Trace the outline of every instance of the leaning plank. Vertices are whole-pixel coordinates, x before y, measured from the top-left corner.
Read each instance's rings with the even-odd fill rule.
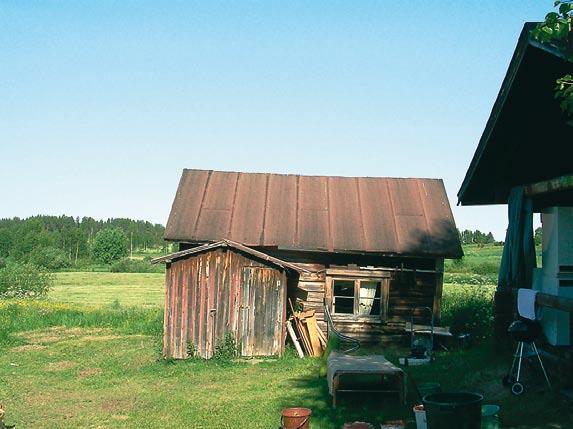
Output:
[[[327,345],[327,339],[323,331],[322,331],[319,326],[317,332],[323,349],[326,349]],[[317,325],[318,327],[318,324]]]
[[[307,328],[310,340],[313,350],[313,355],[319,357],[322,353],[322,348],[320,340],[318,333],[318,329],[315,318],[313,313],[313,315],[304,319],[303,320]]]
[[[295,319],[295,325],[299,334],[301,341],[306,352],[310,356],[314,356],[314,352],[312,346],[307,329],[303,324],[301,319],[295,316],[294,321]]]
[[[296,336],[295,332],[293,328],[290,320],[289,319],[286,323],[287,330],[291,339],[300,358],[304,358],[304,354],[300,344]]]

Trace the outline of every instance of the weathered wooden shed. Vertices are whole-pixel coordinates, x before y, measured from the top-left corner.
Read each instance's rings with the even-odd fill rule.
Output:
[[[416,307],[430,307],[438,320],[440,315],[444,258],[459,258],[463,253],[443,183],[436,179],[418,179],[311,176],[184,170],[166,227],[165,239],[179,243],[180,249],[187,257],[205,246],[223,239],[231,240],[245,252],[258,252],[258,260],[286,270],[286,294],[299,308],[315,310],[320,328],[327,332],[323,309],[328,305],[338,330],[366,341],[380,341],[404,334],[404,325]],[[179,297],[180,292],[173,287],[179,265],[172,262],[167,271],[167,308],[172,308],[173,293]],[[173,351],[174,347],[183,347],[184,339],[166,333],[166,341],[179,342],[179,346],[165,345],[166,356],[185,357],[184,351]],[[224,314],[233,303],[226,302],[230,294],[209,302],[208,308]],[[210,355],[209,347],[203,338],[194,338],[205,357]],[[224,331],[219,328],[209,331],[211,346]],[[263,353],[280,352],[284,338],[284,330],[280,337],[280,347],[261,349]],[[268,319],[265,326],[284,322],[276,308],[274,320]],[[236,321],[229,316],[220,326],[233,326]],[[166,332],[173,330],[172,321],[166,313]],[[197,323],[207,323],[208,317],[203,314]],[[189,259],[188,264],[198,264],[199,259]],[[261,307],[267,305],[256,300],[253,305]],[[253,354],[248,347],[242,352]],[[286,312],[285,300],[280,303]],[[173,255],[165,257],[174,262]]]
[[[285,339],[287,271],[299,272],[299,268],[228,240],[218,242],[175,253],[154,261],[167,263],[165,291],[164,340],[163,354],[175,358],[186,358],[192,353],[205,358],[212,358],[216,345],[228,335],[232,335],[242,356],[282,355]]]

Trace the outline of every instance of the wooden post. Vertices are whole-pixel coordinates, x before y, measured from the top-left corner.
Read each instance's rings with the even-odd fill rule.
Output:
[[[295,333],[291,323],[289,319],[286,323],[287,330],[292,341],[299,356],[299,358],[304,358],[304,354]]]
[[[508,342],[509,336],[507,330],[512,321],[516,319],[516,305],[514,297],[510,288],[499,288],[494,295],[494,338],[495,344],[498,349],[506,349],[508,344],[512,344],[509,340]]]
[[[435,282],[435,291],[434,296],[433,309],[434,323],[439,325],[441,316],[441,309],[443,289],[443,282],[444,262],[444,258],[437,258],[435,264],[436,275]]]

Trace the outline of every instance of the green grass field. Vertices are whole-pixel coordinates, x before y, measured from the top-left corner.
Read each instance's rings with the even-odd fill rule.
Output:
[[[55,286],[47,299],[31,301],[0,301],[0,401],[6,408],[6,424],[16,423],[18,428],[102,428],[106,427],[153,428],[278,428],[282,407],[305,406],[313,410],[312,425],[314,429],[341,428],[344,422],[359,420],[381,423],[387,419],[406,418],[412,424],[411,405],[403,408],[392,396],[360,395],[343,398],[339,408],[332,410],[325,378],[320,376],[321,360],[308,358],[298,360],[290,350],[284,358],[229,361],[213,360],[165,361],[161,357],[163,274],[73,273],[57,273]],[[573,415],[556,394],[532,387],[523,397],[515,398],[499,382],[509,363],[509,355],[495,353],[488,340],[482,340],[468,349],[437,353],[437,360],[431,366],[406,368],[409,378],[409,404],[417,402],[411,382],[439,381],[445,389],[465,389],[483,392],[487,402],[501,404],[505,427],[534,428],[573,428]],[[466,258],[449,274],[461,276],[463,285],[449,283],[445,285],[443,310],[453,323],[473,323],[491,315],[491,286],[476,286],[465,281],[472,276],[481,280],[476,284],[490,284],[491,274],[476,274],[483,261],[499,259],[500,248],[476,249],[466,249]],[[393,361],[406,350],[393,348],[382,350]]]
[[[123,306],[152,307],[163,307],[163,288],[165,273],[121,273],[99,272],[63,272],[55,274],[55,284],[49,295],[49,299],[54,302],[70,303],[94,306],[101,306],[110,305],[116,302]]]

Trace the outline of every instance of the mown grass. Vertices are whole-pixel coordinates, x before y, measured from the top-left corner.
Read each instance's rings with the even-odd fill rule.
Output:
[[[54,286],[49,294],[48,299],[54,302],[70,303],[94,306],[101,306],[110,305],[115,302],[125,306],[152,307],[163,307],[163,287],[165,274],[159,273],[147,273],[73,272],[61,273],[55,273],[55,279]]]
[[[163,326],[163,310],[159,308],[151,308],[121,307],[118,303],[105,307],[93,307],[62,303],[55,303],[39,300],[5,300],[0,302],[0,347],[10,345],[21,344],[21,339],[16,334],[20,332],[57,326],[86,328],[90,327],[107,328],[115,328],[119,333],[130,334],[140,334],[153,335],[160,340]]]
[[[161,359],[158,344],[159,333],[149,335],[121,329],[59,326],[17,333],[19,343],[3,349],[0,355],[0,398],[7,410],[7,423],[15,423],[24,428],[110,427],[229,428],[267,429],[279,427],[281,409],[292,406],[303,406],[313,409],[312,428],[340,428],[347,421],[364,420],[377,424],[390,419],[405,418],[413,428],[411,405],[419,402],[413,383],[437,381],[447,390],[467,389],[485,394],[486,402],[501,404],[505,427],[532,428],[547,427],[568,429],[573,421],[571,411],[562,405],[556,393],[541,391],[535,387],[544,385],[535,377],[524,397],[516,398],[500,385],[508,362],[508,356],[496,354],[490,344],[482,343],[470,349],[436,353],[436,361],[430,366],[405,368],[408,374],[408,406],[403,406],[391,395],[342,395],[338,409],[332,409],[325,378],[320,375],[320,359],[299,359],[289,352],[285,357],[253,360],[246,359],[227,362],[194,360],[173,362]],[[387,356],[394,361],[405,350],[397,349],[383,349]]]
[[[59,273],[53,290],[46,300],[0,302],[0,399],[7,409],[7,423],[16,423],[22,428],[108,427],[231,428],[278,428],[282,407],[305,406],[313,409],[312,428],[341,428],[345,421],[364,420],[379,424],[387,419],[406,418],[412,427],[411,405],[419,401],[415,393],[414,382],[437,381],[447,390],[467,389],[484,393],[487,402],[501,404],[505,427],[534,428],[573,428],[573,417],[555,393],[539,391],[543,384],[534,371],[527,371],[529,388],[524,397],[514,398],[499,383],[510,362],[510,356],[496,354],[488,339],[480,339],[468,350],[456,350],[456,343],[451,343],[449,352],[436,352],[436,362],[429,366],[405,368],[409,381],[408,406],[401,406],[393,396],[351,395],[343,397],[337,410],[332,410],[325,380],[319,359],[297,359],[290,351],[284,358],[225,361],[165,361],[161,357],[163,274]],[[444,288],[443,312],[445,320],[454,321],[456,313],[463,322],[483,319],[481,311],[491,311],[491,286],[467,286],[447,283]],[[393,362],[408,350],[397,348],[378,348]]]

